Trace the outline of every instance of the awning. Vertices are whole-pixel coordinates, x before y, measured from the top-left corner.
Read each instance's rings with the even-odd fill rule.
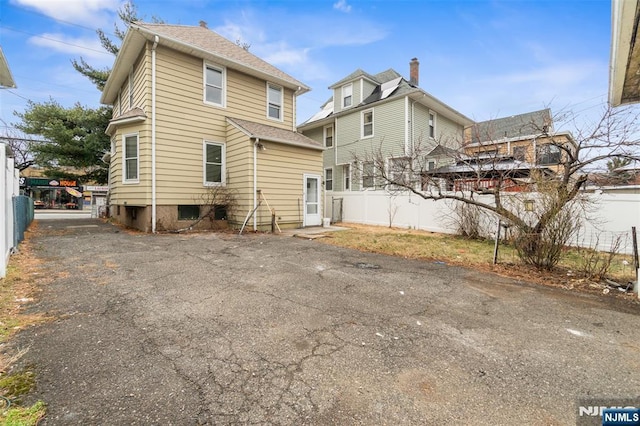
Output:
[[[70,194],[75,197],[82,197],[82,193],[75,189],[67,187],[65,187],[65,190]]]

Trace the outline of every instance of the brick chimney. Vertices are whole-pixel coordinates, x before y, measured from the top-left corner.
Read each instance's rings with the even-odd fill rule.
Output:
[[[199,26],[205,28],[209,29],[208,28],[207,22],[203,20],[200,20],[199,22]]]
[[[419,62],[417,58],[412,58],[409,64],[410,66],[410,82],[412,85],[419,86]]]

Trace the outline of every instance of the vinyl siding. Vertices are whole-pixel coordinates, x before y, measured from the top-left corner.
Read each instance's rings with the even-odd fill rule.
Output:
[[[227,188],[235,193],[238,202],[235,213],[228,219],[236,223],[241,223],[248,212],[253,209],[253,145],[249,137],[230,124],[227,124],[226,164],[227,168]]]
[[[159,47],[157,51],[157,84],[156,91],[157,125],[157,204],[193,204],[207,188],[203,184],[203,141],[225,143],[227,136],[226,116],[245,119],[287,129],[293,129],[292,96],[291,90],[285,90],[283,98],[284,121],[280,122],[266,118],[266,82],[230,69],[226,68],[226,108],[216,107],[203,102],[203,60],[165,48]],[[229,165],[227,165],[227,177],[231,179]]]
[[[137,123],[117,126],[113,137],[116,142],[116,151],[110,161],[110,203],[115,204],[122,204],[126,201],[128,205],[147,205],[151,203],[151,163],[150,159],[151,149],[150,143],[151,127],[151,120],[149,116],[145,121]],[[133,71],[134,81],[134,106],[140,107],[149,115],[150,109],[150,83],[151,79],[150,66],[150,57],[145,49],[135,63]],[[123,134],[139,133],[139,184],[123,184],[123,156]],[[122,99],[128,107],[128,78],[122,85]],[[114,116],[118,116],[116,107],[114,104]],[[125,108],[123,112],[129,110]]]
[[[354,152],[360,158],[369,156],[379,149],[388,156],[399,156],[404,155],[405,129],[404,97],[384,103],[378,104],[372,108],[361,108],[350,114],[338,118],[337,145],[337,163],[342,164],[354,161]],[[361,139],[361,112],[372,109],[374,113],[374,136],[369,138]]]
[[[258,189],[262,191],[270,207],[276,211],[277,220],[279,224],[296,223],[302,223],[303,206],[304,174],[318,175],[322,180],[323,172],[321,158],[321,152],[283,144],[264,141],[266,149],[258,151],[257,168]],[[258,211],[258,222],[265,224],[270,223],[272,217],[264,202]],[[320,200],[322,200],[322,186],[321,188]]]

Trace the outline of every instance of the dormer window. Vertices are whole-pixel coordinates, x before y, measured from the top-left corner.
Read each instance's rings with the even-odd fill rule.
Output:
[[[351,106],[352,106],[353,84],[349,84],[342,87],[342,104],[343,108],[347,108]]]

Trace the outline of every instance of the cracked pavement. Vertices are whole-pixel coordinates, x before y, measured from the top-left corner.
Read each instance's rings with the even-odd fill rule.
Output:
[[[49,404],[45,425],[136,424],[190,425],[209,424],[339,425],[484,424],[575,424],[578,398],[640,398],[640,335],[638,306],[617,304],[557,289],[542,288],[492,275],[433,262],[402,259],[339,248],[304,239],[260,234],[239,235],[225,234],[158,235],[132,234],[97,220],[42,220],[33,242],[44,272],[54,277],[27,311],[50,314],[55,320],[22,331],[11,344],[30,350],[20,362],[36,366],[37,386],[31,400],[41,399]]]

